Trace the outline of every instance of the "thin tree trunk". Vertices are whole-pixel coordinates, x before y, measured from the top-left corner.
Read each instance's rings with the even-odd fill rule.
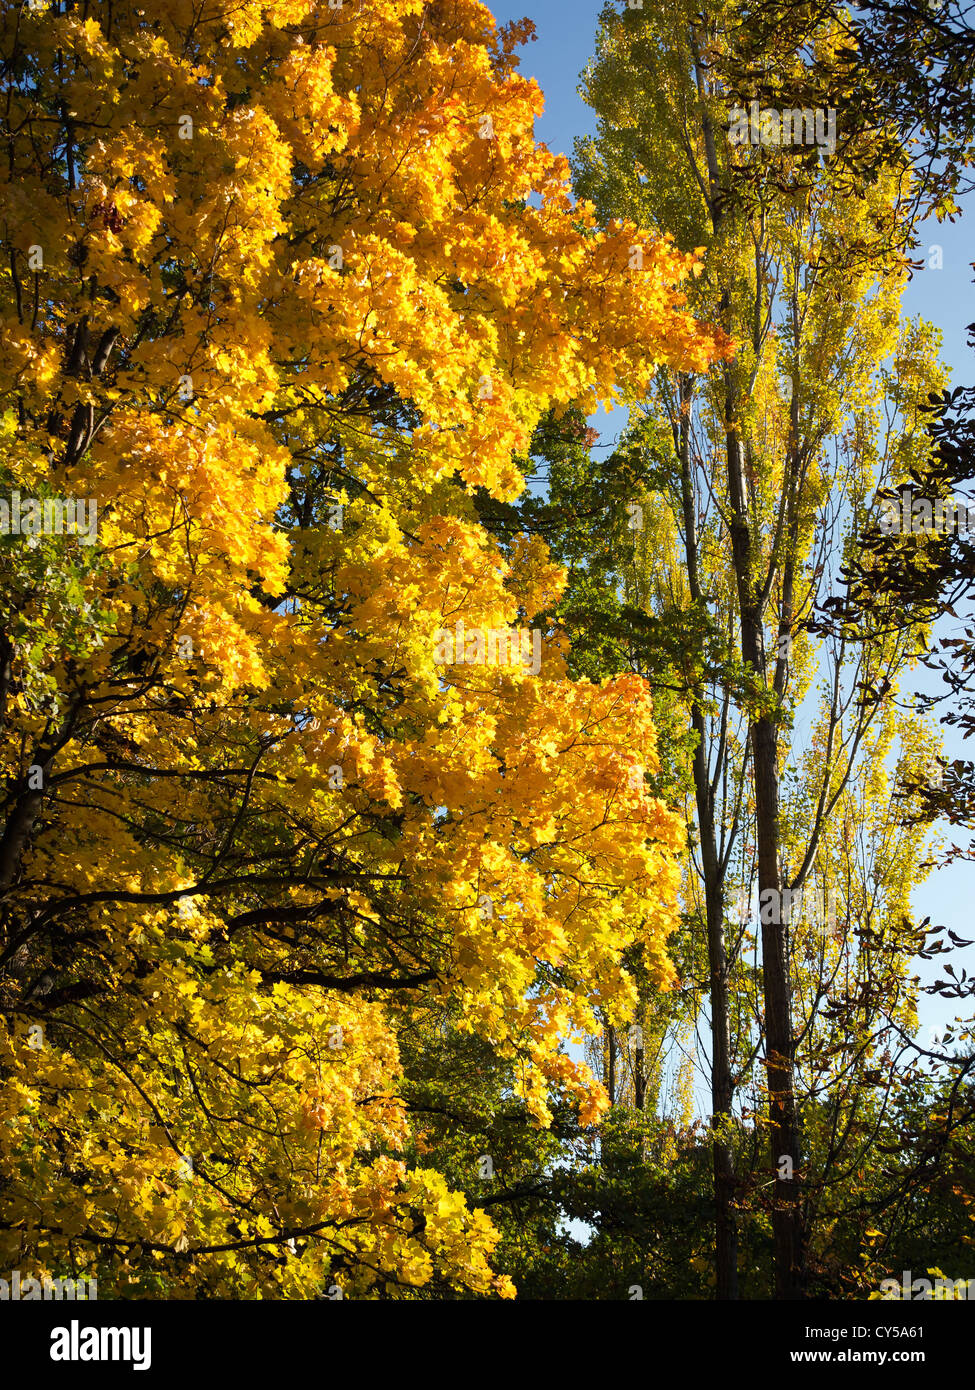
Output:
[[[645,1106],[644,1049],[644,1041],[645,1007],[641,997],[638,1018],[638,1026],[636,1040],[634,1066],[634,1096],[636,1109],[642,1112]]]
[[[777,738],[775,722],[766,715],[752,721],[749,734],[752,747],[761,920],[766,1062],[769,1092],[770,1156],[775,1176],[773,1190],[773,1235],[775,1258],[775,1292],[778,1299],[801,1298],[804,1280],[804,1244],[798,1181],[800,1150],[794,1083],[795,1044],[791,1016],[791,988],[789,964],[789,914],[783,908],[779,866],[780,835],[779,830]],[[736,427],[738,397],[729,378],[726,391],[725,411],[732,550],[739,601],[742,659],[760,683],[765,671],[761,621],[752,566],[752,540],[749,528],[740,441]]]
[[[729,1301],[738,1298],[738,1230],[733,1205],[735,1183],[734,1154],[728,1139],[733,1109],[733,1084],[730,1045],[728,966],[724,932],[723,889],[715,835],[713,795],[709,779],[705,718],[696,701],[691,710],[692,726],[698,737],[692,764],[705,891],[705,909],[708,950],[712,1047],[712,1161],[715,1208],[715,1258],[716,1298]],[[681,421],[679,429],[683,522],[690,594],[695,603],[702,600],[697,559],[696,523],[689,453],[688,416],[692,391],[689,377],[681,381]]]
[[[700,735],[694,757],[694,774],[704,878],[709,971],[712,1048],[712,1111],[713,1115],[712,1162],[715,1205],[715,1254],[716,1298],[729,1301],[738,1297],[738,1231],[733,1205],[735,1178],[733,1151],[728,1139],[733,1107],[733,1083],[730,1053],[729,1000],[727,957],[724,933],[723,894],[714,832],[713,811],[704,750],[704,718],[696,704],[692,712],[693,725]]]

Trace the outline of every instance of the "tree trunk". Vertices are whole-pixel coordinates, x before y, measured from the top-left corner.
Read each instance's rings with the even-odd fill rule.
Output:
[[[728,971],[724,932],[723,894],[714,832],[713,809],[704,750],[704,718],[696,704],[692,711],[693,726],[700,736],[694,757],[694,775],[704,879],[709,970],[712,1047],[712,1107],[714,1130],[712,1141],[712,1160],[715,1206],[715,1251],[716,1297],[722,1300],[738,1298],[737,1260],[738,1242],[737,1224],[732,1204],[735,1184],[734,1155],[726,1133],[732,1117],[733,1085],[730,1050]]]
[[[641,997],[638,1018],[638,1025],[636,1039],[634,1065],[634,1096],[636,1109],[642,1112],[645,1106],[644,1049],[644,1038],[643,1031],[645,1020],[645,1008]]]
[[[775,1294],[780,1300],[803,1297],[804,1247],[798,1181],[800,1150],[794,1087],[795,1042],[792,1028],[789,959],[789,913],[783,907],[779,867],[779,833],[777,735],[775,722],[765,714],[751,722],[761,926],[766,1065],[769,1092],[770,1156],[775,1176],[773,1190],[773,1231],[775,1262]],[[761,621],[752,566],[752,540],[749,527],[740,440],[736,427],[738,397],[730,377],[726,389],[725,411],[732,550],[740,609],[741,657],[760,686],[764,684],[765,664]]]
[[[691,710],[692,726],[698,737],[692,765],[704,880],[712,1044],[712,1160],[715,1209],[715,1260],[716,1296],[720,1301],[738,1298],[738,1230],[733,1204],[735,1182],[734,1155],[726,1131],[731,1125],[734,1093],[730,1045],[728,967],[724,933],[723,882],[718,860],[714,820],[714,799],[709,779],[705,718],[696,701]],[[696,519],[692,489],[687,419],[693,394],[689,377],[681,382],[682,415],[678,443],[681,468],[683,522],[690,594],[695,603],[702,600],[697,559]]]

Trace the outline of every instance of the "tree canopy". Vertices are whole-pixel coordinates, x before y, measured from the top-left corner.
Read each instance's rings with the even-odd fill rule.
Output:
[[[102,6],[3,4],[0,440],[0,1262],[39,1278],[72,1269],[110,1298],[470,1298],[867,1296],[901,1259],[944,1261],[971,1244],[972,1024],[959,1016],[952,1055],[920,1047],[918,963],[948,948],[910,900],[930,866],[932,818],[972,825],[972,765],[932,782],[937,710],[901,698],[941,616],[971,591],[968,541],[887,537],[876,508],[908,487],[931,499],[971,478],[971,391],[949,395],[937,328],[900,307],[922,214],[956,212],[971,154],[970,108],[950,87],[969,54],[967,29],[869,4],[854,23],[830,5],[606,6],[581,89],[598,122],[571,162],[535,139],[542,93],[517,65],[531,22],[499,27],[478,0],[142,0]],[[737,103],[821,108],[839,92],[856,112],[834,147],[731,138]],[[956,721],[971,729],[972,632],[940,645]],[[622,437],[605,448],[588,420],[601,402],[629,411]],[[941,46],[892,108],[885,98],[933,32]]]

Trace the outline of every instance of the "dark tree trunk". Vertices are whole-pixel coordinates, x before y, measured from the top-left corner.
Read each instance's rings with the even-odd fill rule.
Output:
[[[777,736],[775,722],[766,715],[751,722],[761,927],[766,1067],[769,1087],[770,1157],[775,1176],[773,1190],[773,1231],[775,1262],[775,1295],[782,1300],[803,1297],[804,1244],[798,1181],[800,1146],[794,1086],[795,1045],[791,1016],[791,990],[789,964],[790,914],[784,909],[779,869],[780,841],[778,795]],[[740,440],[736,428],[738,399],[730,378],[726,393],[727,458],[733,559],[739,601],[742,659],[761,686],[765,670],[761,620],[756,592]]]
[[[693,771],[705,893],[712,1045],[712,1159],[715,1208],[715,1260],[716,1296],[720,1301],[738,1298],[738,1231],[733,1205],[735,1183],[734,1156],[727,1134],[732,1118],[734,1092],[730,1045],[728,966],[724,933],[723,882],[717,852],[714,818],[714,799],[709,777],[705,718],[699,704],[692,704],[692,727],[697,735]],[[682,507],[690,593],[696,603],[702,599],[697,558],[696,518],[692,488],[687,422],[691,400],[691,382],[686,378],[681,384],[682,420],[678,445],[681,463]]]

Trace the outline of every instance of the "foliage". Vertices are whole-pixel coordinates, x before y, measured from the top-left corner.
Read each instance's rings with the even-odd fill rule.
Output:
[[[359,10],[306,0],[194,5],[144,0],[93,13],[3,3],[0,40],[5,65],[3,471],[23,497],[80,495],[98,505],[97,547],[58,567],[77,540],[4,545],[2,940],[0,1259],[25,1271],[96,1273],[103,1295],[310,1297],[439,1286],[510,1295],[511,1281],[488,1266],[499,1233],[422,1155],[404,1107],[401,1039],[415,1009],[445,1009],[510,1066],[512,1104],[542,1127],[560,1103],[593,1120],[607,1104],[601,1088],[560,1042],[604,1010],[623,1019],[636,992],[620,951],[635,953],[660,989],[669,985],[678,820],[628,769],[656,762],[649,699],[638,676],[596,682],[568,677],[557,631],[545,625],[541,667],[436,664],[438,629],[523,627],[550,605],[563,580],[541,544],[517,537],[505,554],[478,522],[471,491],[510,500],[524,487],[517,461],[541,415],[640,390],[658,361],[702,367],[728,340],[687,315],[678,286],[695,261],[625,221],[605,228],[569,196],[566,162],[533,141],[540,92],[517,74],[512,48],[526,28],[498,32],[480,4],[386,0]]]

